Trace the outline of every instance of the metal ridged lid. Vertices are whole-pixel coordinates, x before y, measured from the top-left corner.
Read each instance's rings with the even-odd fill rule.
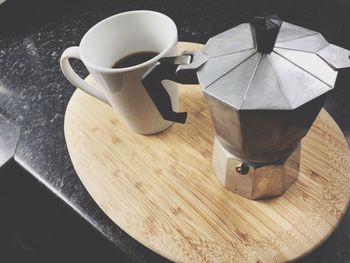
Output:
[[[258,53],[254,33],[250,24],[246,23],[240,25],[211,38],[207,43],[203,52],[209,59],[197,73],[203,92],[218,99],[239,110],[270,109],[294,109],[325,93],[333,88],[337,77],[337,69],[350,67],[349,51],[330,44],[326,41],[320,33],[285,22],[282,22],[272,52],[268,53]]]

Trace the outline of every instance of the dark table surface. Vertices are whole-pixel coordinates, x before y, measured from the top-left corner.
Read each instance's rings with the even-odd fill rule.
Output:
[[[247,0],[243,1],[204,0],[200,1],[126,0],[106,1],[30,0],[7,0],[0,8],[0,119],[7,116],[10,121],[0,122],[2,141],[7,141],[6,134],[16,132],[12,122],[21,128],[17,148],[15,152],[15,160],[33,176],[78,213],[133,261],[142,262],[164,261],[165,259],[146,248],[130,237],[109,219],[94,202],[83,186],[75,172],[69,157],[64,138],[63,123],[65,108],[75,88],[63,77],[59,67],[59,58],[65,48],[78,44],[85,32],[97,22],[111,15],[128,10],[145,9],[160,11],[168,15],[176,22],[179,32],[179,40],[205,43],[210,36],[217,34],[240,23],[249,21],[250,17],[258,14],[277,13],[285,20],[321,32],[328,41],[350,49],[350,0],[293,0],[259,1]],[[350,262],[350,214],[348,210],[341,223],[332,236],[320,247],[304,259],[305,262]],[[339,73],[335,91],[326,103],[326,108],[338,123],[347,139],[350,143],[350,70],[345,70]],[[75,61],[73,65],[83,77],[88,74],[80,62]],[[5,155],[11,153],[12,145],[7,150]]]

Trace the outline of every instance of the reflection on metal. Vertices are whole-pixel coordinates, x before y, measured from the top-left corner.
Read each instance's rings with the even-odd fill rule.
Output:
[[[320,57],[326,61],[329,65],[335,69],[339,69],[346,68],[350,67],[350,51],[332,44],[330,44],[324,48],[317,53]]]
[[[322,58],[315,54],[295,51],[293,50],[275,48],[275,52],[286,59],[290,61],[294,61],[299,67],[311,75],[328,85],[328,86],[333,87],[335,83],[337,75],[337,71],[334,70],[325,63],[323,63]]]
[[[15,124],[15,122],[10,115],[9,116],[7,112],[4,112],[0,107],[0,128],[1,132],[0,141],[0,167],[8,161],[14,155],[20,133],[19,127]]]
[[[217,80],[225,75],[244,61],[256,53],[256,49],[251,49],[244,51],[227,55],[222,57],[216,57],[211,59],[210,62],[206,64],[204,68],[200,69],[198,72],[198,77],[200,82],[202,86],[206,86],[206,87],[210,85]],[[205,73],[210,72],[210,75]]]
[[[214,57],[225,55],[242,51],[254,48],[254,44],[253,40],[251,36],[251,32],[250,25],[245,23],[238,26],[228,30],[224,32],[209,39],[205,47],[203,52],[211,58]]]
[[[280,81],[284,96],[289,103],[290,104],[285,106],[281,109],[294,109],[308,102],[332,89],[334,87],[328,85],[316,78],[316,77],[295,64],[290,62],[281,56],[274,52],[270,54],[271,61],[275,70],[276,70]]]
[[[287,41],[281,42],[277,41],[275,47],[288,49],[293,50],[295,50],[305,52],[316,53],[323,48],[328,45],[328,43],[323,36],[319,33],[312,35]]]
[[[242,98],[247,86],[250,81],[250,76],[248,70],[253,69],[258,61],[259,57],[255,50],[250,49],[250,50],[232,54],[223,57],[219,57],[212,59],[208,62],[197,73],[200,84],[204,88],[207,93],[224,100],[226,103],[238,106],[240,102],[235,98],[239,97]],[[232,85],[233,78],[236,81],[235,85]]]
[[[304,37],[312,35],[317,34],[317,32],[298,26],[295,25],[284,21],[281,26],[276,42],[281,42],[288,41]]]

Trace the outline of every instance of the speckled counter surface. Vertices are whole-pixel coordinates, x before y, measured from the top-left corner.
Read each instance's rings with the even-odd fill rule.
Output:
[[[7,3],[0,7],[0,109],[0,116],[9,115],[20,128],[20,135],[15,156],[15,160],[58,196],[119,248],[133,261],[142,262],[164,261],[165,260],[135,241],[110,221],[98,207],[84,188],[76,174],[69,157],[64,139],[63,124],[65,108],[74,89],[62,75],[59,66],[59,58],[64,49],[70,46],[77,45],[84,34],[92,25],[106,17],[124,11],[138,9],[148,9],[160,11],[170,16],[178,26],[180,40],[204,43],[212,35],[216,34],[247,20],[254,14],[276,12],[286,20],[321,32],[331,42],[350,49],[350,0],[308,1],[212,1],[208,0],[196,1],[143,1],[139,0],[99,1],[79,1],[57,0],[41,1],[7,0]],[[332,236],[318,250],[302,260],[306,262],[350,262],[350,212],[348,211],[340,225]],[[350,70],[339,73],[336,91],[327,102],[326,108],[335,119],[350,143]],[[79,61],[74,66],[83,76],[88,74]]]

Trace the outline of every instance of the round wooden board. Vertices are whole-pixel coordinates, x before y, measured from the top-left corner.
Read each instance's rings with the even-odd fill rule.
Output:
[[[307,136],[302,140],[301,167],[299,179],[282,197],[259,201],[248,200],[230,192],[223,188],[212,171],[211,158],[214,130],[199,86],[181,86],[181,108],[190,114],[186,125],[176,124],[159,135],[145,136],[133,134],[121,123],[112,108],[78,90],[73,95],[67,108],[65,119],[65,133],[68,149],[74,166],[79,177],[88,191],[103,211],[120,227],[131,236],[147,247],[173,261],[188,262],[214,261],[219,262],[279,262],[296,259],[308,253],[321,244],[335,229],[345,212],[348,205],[350,193],[350,155],[346,141],[337,125],[326,111],[322,110]],[[203,45],[187,43],[179,43],[179,51],[200,49]],[[92,79],[88,78],[91,83],[96,84]]]

